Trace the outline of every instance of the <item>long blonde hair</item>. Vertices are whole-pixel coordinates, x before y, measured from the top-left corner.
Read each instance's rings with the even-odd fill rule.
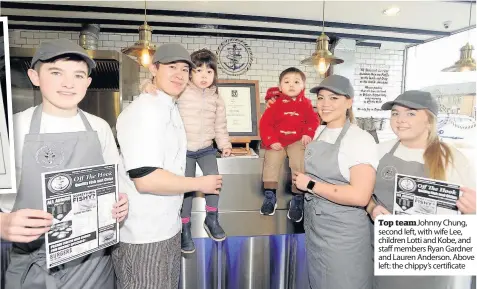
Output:
[[[428,110],[426,110],[430,126],[427,146],[423,155],[425,167],[429,174],[429,177],[433,179],[446,180],[446,169],[449,163],[453,162],[453,155],[451,150],[449,146],[445,143],[441,142],[437,134],[437,119],[435,115]]]

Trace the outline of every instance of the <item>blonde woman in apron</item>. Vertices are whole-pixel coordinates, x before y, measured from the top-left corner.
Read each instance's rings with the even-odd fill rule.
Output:
[[[465,186],[463,195],[457,203],[457,207],[464,213],[475,213],[475,174],[473,168],[464,155],[452,147],[441,142],[436,134],[437,126],[438,104],[436,100],[430,93],[421,91],[406,91],[393,101],[385,103],[382,107],[383,110],[391,110],[391,127],[398,139],[381,143],[378,147],[378,153],[380,158],[373,196],[367,209],[373,220],[380,214],[389,214],[393,211],[394,201],[394,186],[396,173],[404,174],[447,181]],[[375,289],[382,289],[470,289],[470,277],[434,276],[375,276]]]
[[[305,174],[295,173],[293,180],[299,189],[306,191],[304,209],[305,213],[304,222],[310,288],[315,289],[371,289],[373,277],[370,241],[370,226],[368,217],[364,208],[368,203],[373,190],[377,163],[376,143],[371,135],[353,124],[352,108],[353,88],[347,78],[337,75],[331,75],[323,80],[321,84],[310,91],[317,94],[317,105],[319,116],[326,125],[322,125],[318,128],[313,141],[305,149]]]

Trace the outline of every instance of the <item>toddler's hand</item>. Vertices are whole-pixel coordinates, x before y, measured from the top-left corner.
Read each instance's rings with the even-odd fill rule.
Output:
[[[311,137],[307,135],[303,135],[301,140],[303,145],[306,146],[312,141]]]
[[[282,145],[278,142],[273,144],[270,146],[273,150],[275,150],[279,151],[283,149]]]

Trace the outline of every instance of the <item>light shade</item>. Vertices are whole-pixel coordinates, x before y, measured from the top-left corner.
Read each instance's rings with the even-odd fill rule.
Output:
[[[151,61],[157,47],[152,43],[152,29],[145,21],[144,24],[139,27],[139,40],[133,46],[122,49],[121,52],[126,54],[132,56],[136,57],[140,63],[144,66],[148,66],[151,62]]]
[[[323,33],[317,38],[316,44],[316,51],[312,55],[312,56],[305,59],[301,61],[301,64],[310,65],[314,65],[315,69],[320,75],[320,76],[324,75],[331,65],[339,64],[344,62],[343,60],[334,56],[328,49],[329,45],[329,37]]]
[[[476,61],[472,57],[473,46],[469,43],[465,44],[460,50],[460,59],[453,65],[442,70],[444,72],[457,72],[476,71]]]

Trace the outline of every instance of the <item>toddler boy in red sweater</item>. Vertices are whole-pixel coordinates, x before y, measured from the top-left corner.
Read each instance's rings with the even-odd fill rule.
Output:
[[[266,99],[273,97],[277,99],[273,105],[266,109],[260,120],[260,134],[263,146],[266,148],[263,171],[264,193],[265,197],[261,209],[261,215],[273,215],[277,206],[276,191],[281,169],[285,159],[288,155],[291,172],[304,172],[304,154],[306,145],[311,142],[319,123],[318,115],[314,111],[310,100],[305,97],[304,92],[306,78],[304,73],[294,66],[283,71],[279,77],[279,87],[268,88]],[[295,222],[300,222],[303,217],[303,194],[292,184],[293,197],[290,203],[287,217]]]

